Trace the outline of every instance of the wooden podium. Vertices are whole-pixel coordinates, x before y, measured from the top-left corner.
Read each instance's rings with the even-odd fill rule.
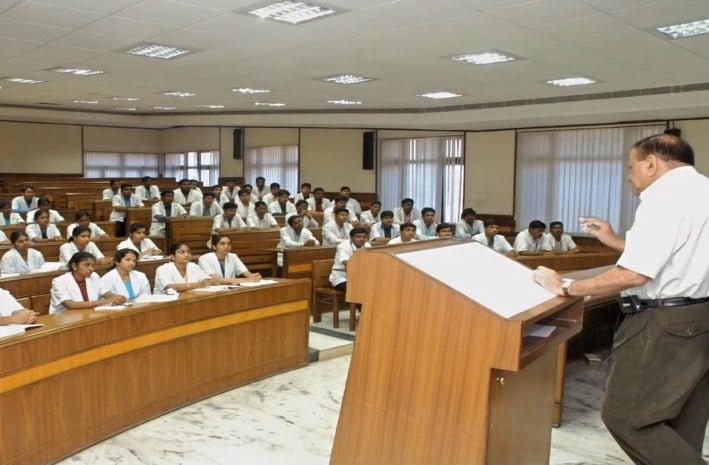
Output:
[[[529,269],[481,245],[451,241],[428,241],[410,245],[375,248],[356,253],[348,264],[348,301],[362,303],[362,312],[331,457],[330,465],[522,465],[549,464],[554,386],[559,345],[582,329],[583,300],[554,297],[532,282]],[[523,336],[533,325],[554,326],[549,337]],[[535,294],[536,304],[517,312],[508,301],[525,302],[527,292]],[[485,294],[485,302],[504,301],[505,310],[489,307],[470,297],[478,293]]]

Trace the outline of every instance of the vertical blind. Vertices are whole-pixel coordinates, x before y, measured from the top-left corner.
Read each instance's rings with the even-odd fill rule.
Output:
[[[105,177],[109,178],[138,177],[148,176],[157,177],[159,173],[159,155],[154,153],[125,153],[103,152],[84,152],[84,177]]]
[[[265,178],[267,187],[271,182],[278,182],[282,189],[288,190],[293,196],[298,192],[299,160],[299,154],[298,145],[288,145],[286,146],[271,146],[265,147],[247,148],[245,156],[245,178],[247,183],[254,184],[256,177],[261,176]]]
[[[220,172],[220,155],[219,151],[195,151],[189,152],[166,153],[164,175],[167,178],[173,178],[178,181],[181,179],[197,179],[205,186],[212,186],[218,183]]]
[[[384,209],[391,209],[399,205],[402,199],[409,197],[413,199],[417,208],[430,207],[435,208],[437,217],[444,221],[456,221],[462,209],[464,173],[463,158],[463,136],[438,137],[382,140],[380,144],[378,190]]]
[[[609,221],[616,232],[623,233],[631,227],[637,202],[627,181],[628,169],[628,155],[632,144],[645,137],[663,132],[665,124],[639,126],[518,132],[516,166],[516,219],[519,230],[524,229],[529,222],[536,219],[546,222],[563,221],[566,231],[579,232],[578,217],[583,216],[595,216]]]

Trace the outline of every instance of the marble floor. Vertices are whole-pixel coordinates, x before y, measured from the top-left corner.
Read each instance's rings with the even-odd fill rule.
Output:
[[[166,415],[118,435],[62,461],[60,465],[231,465],[235,464],[264,465],[327,465],[333,440],[350,359],[350,355],[331,352],[334,358],[322,357],[306,367],[269,378],[210,398]],[[562,428],[553,429],[550,465],[610,465],[631,464],[603,427],[598,413],[605,373],[603,368],[592,368],[580,360],[570,362],[567,373],[566,396]],[[311,345],[318,345],[323,355],[331,350],[346,352],[349,341],[340,342],[320,333],[312,338]]]

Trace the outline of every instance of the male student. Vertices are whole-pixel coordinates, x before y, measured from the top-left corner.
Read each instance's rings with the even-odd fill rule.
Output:
[[[309,210],[307,201],[303,200],[299,200],[295,205],[296,210],[295,214],[291,213],[286,215],[286,220],[292,216],[296,215],[301,217],[303,223],[303,227],[307,229],[319,228],[320,226],[318,222],[312,217],[311,210]]]
[[[287,218],[287,225],[280,230],[280,241],[277,247],[280,248],[288,248],[310,246],[316,246],[320,245],[318,240],[313,236],[312,232],[303,226],[303,222],[301,217],[297,215],[293,215]],[[283,254],[279,252],[277,258],[277,262],[278,266],[283,266]]]
[[[398,237],[400,225],[393,223],[394,217],[393,212],[389,210],[386,210],[380,213],[380,221],[372,225],[370,229],[370,242],[376,245],[381,245],[389,243],[390,240]]]
[[[307,201],[310,209],[317,212],[323,212],[331,206],[331,201],[324,196],[326,191],[321,187],[317,187],[313,190],[313,194]]]
[[[580,249],[573,240],[570,235],[564,233],[563,223],[559,221],[550,222],[550,232],[544,236],[547,244],[554,253],[578,253]]]
[[[223,207],[223,213],[214,216],[212,231],[215,234],[222,234],[231,230],[246,227],[246,224],[237,213],[238,212],[237,205],[233,202],[226,202]]]
[[[339,207],[334,210],[333,220],[325,224],[322,229],[323,244],[327,246],[337,245],[340,243],[349,239],[349,234],[353,227],[348,221],[350,213],[345,207]]]
[[[305,182],[301,184],[300,188],[300,192],[296,194],[295,199],[294,197],[294,202],[297,202],[301,200],[306,200],[306,201],[311,198],[311,191],[312,187],[310,183],[306,182]]]
[[[394,209],[394,222],[398,224],[408,223],[412,223],[417,220],[421,220],[421,214],[418,209],[414,208],[414,200],[410,198],[404,198],[401,202],[401,206]]]
[[[189,212],[189,216],[215,217],[216,215],[223,214],[223,209],[215,200],[215,194],[212,192],[207,192],[203,194],[201,202],[196,202],[191,205]]]
[[[361,249],[372,247],[367,241],[368,234],[364,228],[357,227],[352,229],[349,233],[349,240],[342,241],[338,244],[332,269],[329,279],[330,283],[335,289],[346,292],[347,282],[347,263],[354,253]]]
[[[202,198],[201,192],[192,188],[192,182],[188,179],[183,179],[179,181],[179,187],[173,191],[174,202],[180,205],[186,210],[190,208],[192,203],[197,203],[201,202]]]
[[[247,226],[256,229],[268,229],[278,227],[278,223],[268,211],[265,201],[259,201],[255,203],[253,215],[252,213],[247,220]]]
[[[390,240],[387,245],[403,244],[417,241],[415,238],[417,230],[417,226],[412,223],[404,223],[399,226],[400,230],[399,232],[399,236]]]
[[[222,190],[219,200],[220,204],[224,204],[228,202],[236,202],[238,199],[238,195],[240,188],[236,184],[236,179],[231,178],[226,181],[226,186]]]
[[[120,191],[121,181],[118,179],[112,179],[108,182],[110,183],[110,187],[103,190],[102,193],[102,200],[112,200],[115,195],[119,195]]]
[[[255,207],[255,202],[252,201],[252,196],[251,191],[245,188],[239,189],[237,200],[234,202],[237,206],[238,215],[246,222],[249,216],[254,213]]]
[[[417,229],[416,238],[418,240],[428,240],[436,238],[436,230],[437,224],[435,221],[435,209],[426,206],[421,212],[422,218],[413,222]]]
[[[108,220],[116,224],[116,233],[117,237],[122,237],[126,235],[125,222],[126,213],[130,208],[143,207],[144,205],[141,199],[133,193],[133,187],[129,184],[122,184],[120,187],[120,195],[113,195],[112,204],[113,209]]]
[[[150,230],[150,235],[161,236],[165,236],[166,223],[170,217],[187,217],[187,211],[180,205],[174,201],[174,192],[169,190],[165,191],[161,192],[161,200],[153,205],[151,208],[151,214],[152,220]]]
[[[31,210],[38,208],[38,204],[39,198],[35,196],[36,191],[33,186],[25,186],[22,191],[22,195],[14,197],[11,202],[12,206],[12,212],[19,213],[25,213]]]
[[[376,200],[370,204],[369,209],[362,212],[360,218],[360,224],[369,226],[375,224],[380,220],[379,216],[381,209],[382,205],[380,201]]]
[[[281,189],[280,183],[275,182],[270,184],[270,192],[262,196],[261,200],[265,202],[268,207],[271,203],[276,201],[278,197],[278,194]]]
[[[513,248],[504,236],[497,234],[498,230],[498,226],[496,220],[492,218],[489,218],[484,221],[484,232],[477,234],[472,237],[472,240],[480,243],[498,252],[512,256],[517,255]]]
[[[436,237],[439,238],[449,238],[453,237],[453,227],[451,224],[447,223],[443,222],[445,223],[441,223],[436,226]]]
[[[152,184],[152,178],[149,176],[144,176],[142,179],[142,185],[135,187],[135,193],[140,199],[145,200],[160,200],[160,193],[159,189],[157,185]]]
[[[513,244],[514,250],[521,255],[530,254],[537,254],[550,251],[551,249],[544,237],[546,226],[542,221],[537,220],[533,220],[529,225],[528,229],[518,233]]]
[[[465,208],[461,214],[461,220],[456,225],[455,237],[462,239],[470,239],[477,234],[483,233],[484,229],[483,221],[477,219],[475,210],[471,208]]]
[[[351,191],[350,187],[346,186],[342,186],[340,189],[340,195],[346,198],[347,200],[346,204],[346,208],[350,211],[354,213],[357,217],[361,214],[362,210],[360,203],[355,199],[351,197]]]
[[[348,221],[351,223],[357,223],[357,217],[352,210],[347,209],[346,205],[347,203],[347,198],[343,196],[338,196],[334,201],[332,206],[328,207],[323,213],[323,221],[324,225],[328,224],[334,220],[335,210],[345,208],[348,212]]]
[[[268,193],[268,189],[265,185],[265,177],[257,177],[255,181],[255,185],[252,189],[252,193],[258,198],[254,202],[262,199],[262,197]]]
[[[289,201],[290,193],[288,190],[280,189],[277,196],[276,201],[269,204],[269,212],[273,215],[280,216],[284,216],[288,214],[292,214],[297,213],[296,209],[294,204]]]

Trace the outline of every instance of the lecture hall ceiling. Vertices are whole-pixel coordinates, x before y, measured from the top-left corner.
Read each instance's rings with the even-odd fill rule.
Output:
[[[654,29],[661,26],[709,18],[709,0],[325,0],[311,3],[336,10],[336,14],[294,26],[246,14],[267,2],[257,0],[0,0],[0,119],[35,118],[62,121],[95,121],[100,124],[166,127],[177,124],[223,124],[311,126],[491,128],[651,119],[709,117],[709,34],[671,40]],[[145,43],[167,44],[191,50],[187,55],[167,60],[128,55],[124,51]],[[518,58],[512,62],[475,66],[452,60],[451,56],[494,49]],[[348,72],[374,79],[363,84],[339,85],[317,79]],[[573,76],[586,76],[598,82],[576,87],[554,87],[546,81]],[[105,71],[94,76],[77,76],[49,71],[58,67]],[[452,91],[461,97],[437,100],[418,96],[431,91]],[[235,88],[269,89],[269,94],[244,94],[231,91]],[[361,101],[361,105],[338,106],[329,100]],[[4,80],[16,77],[46,82],[31,84]],[[183,97],[164,95],[172,90],[197,94]],[[286,104],[279,107],[256,106],[254,102]],[[141,100],[116,100],[112,97],[133,97]]]

